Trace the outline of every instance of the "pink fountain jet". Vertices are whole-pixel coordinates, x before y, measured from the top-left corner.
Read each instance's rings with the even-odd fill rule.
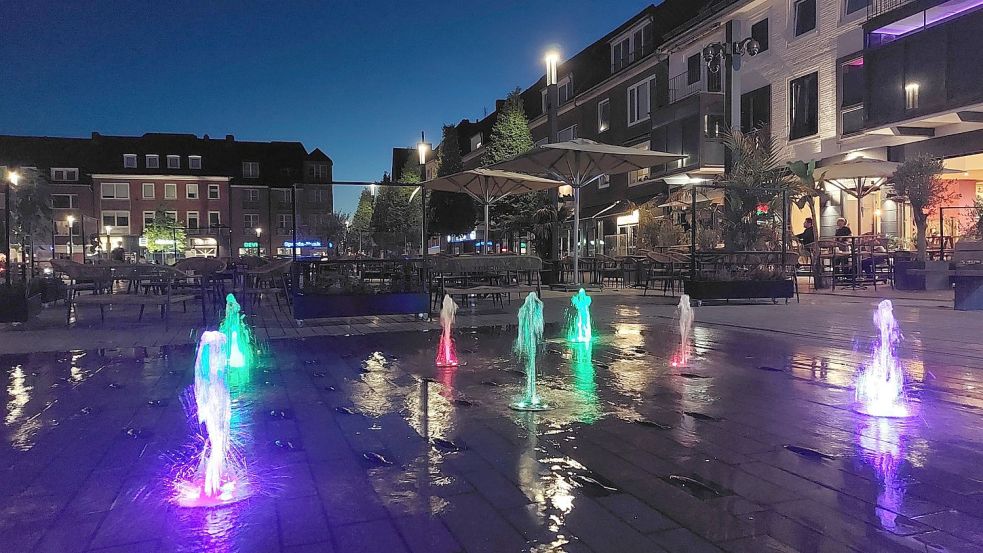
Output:
[[[456,313],[458,306],[449,295],[445,295],[443,300],[442,307],[440,314],[440,322],[442,329],[440,340],[436,357],[436,365],[439,367],[454,367],[459,365],[458,359],[454,342],[451,333]]]
[[[897,356],[897,345],[903,337],[893,314],[893,307],[890,300],[882,300],[874,313],[873,320],[879,331],[879,337],[869,362],[859,368],[855,391],[856,411],[870,416],[881,417],[907,417],[912,415],[907,399],[904,370]]]

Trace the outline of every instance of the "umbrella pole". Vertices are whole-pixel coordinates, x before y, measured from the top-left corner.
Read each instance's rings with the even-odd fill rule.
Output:
[[[574,203],[573,239],[573,282],[575,285],[579,284],[579,227],[580,203],[580,187],[573,187]]]
[[[484,204],[484,239],[483,244],[485,249],[483,253],[488,254],[489,252],[489,220],[490,204],[486,202]]]

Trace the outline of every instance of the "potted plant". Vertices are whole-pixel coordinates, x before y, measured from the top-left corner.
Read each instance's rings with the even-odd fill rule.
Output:
[[[895,287],[902,289],[916,289],[937,290],[950,288],[950,278],[943,272],[949,267],[946,261],[928,261],[927,256],[927,243],[926,232],[929,214],[942,205],[950,201],[954,195],[940,176],[944,170],[942,160],[924,156],[919,156],[904,162],[896,171],[893,177],[894,186],[898,195],[906,198],[912,209],[913,220],[916,228],[916,255],[913,261],[896,261],[895,266]],[[926,269],[924,275],[909,274],[908,269]]]

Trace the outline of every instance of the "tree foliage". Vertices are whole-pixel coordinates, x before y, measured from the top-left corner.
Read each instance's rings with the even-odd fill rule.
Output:
[[[419,183],[422,181],[421,174],[421,165],[417,162],[415,153],[408,157],[401,170],[400,182],[405,183]]]
[[[828,202],[829,196],[821,179],[817,180],[815,176],[816,164],[815,160],[807,162],[797,160],[787,163],[787,168],[794,178],[789,181],[790,200],[800,209],[808,207],[810,215],[813,221],[813,227],[816,241],[820,240],[820,221],[816,209],[816,201],[818,200],[820,206]]]
[[[163,205],[156,207],[153,222],[145,227],[143,236],[146,240],[146,248],[151,253],[178,251],[183,251],[186,243],[186,234],[184,228],[179,228],[178,222],[166,213]]]
[[[780,189],[788,189],[790,183],[789,172],[781,162],[770,137],[759,133],[745,133],[735,129],[724,134],[724,145],[730,150],[732,158],[731,172],[721,176],[720,183],[726,185],[723,215],[723,235],[725,246],[732,250],[751,250],[760,248],[763,234],[756,209],[759,204],[768,204],[770,213],[782,213]]]
[[[521,90],[517,88],[508,95],[492,129],[483,159],[485,166],[510,159],[531,149],[534,145],[520,94]],[[541,192],[507,196],[492,207],[491,217],[501,231],[508,233],[517,233],[531,230],[538,211],[548,203],[546,194]]]
[[[374,207],[374,198],[369,188],[363,188],[354,214],[352,218],[351,230],[358,232],[368,232],[371,227],[372,216]]]
[[[898,195],[905,197],[910,204],[917,233],[916,243],[919,260],[924,260],[927,248],[926,237],[926,230],[929,214],[940,206],[952,200],[955,195],[940,177],[943,171],[943,164],[941,160],[925,156],[919,156],[904,162],[898,167],[893,177],[894,186]]]
[[[24,170],[21,178],[16,187],[12,187],[11,220],[12,240],[27,244],[33,244],[35,240],[45,243],[50,242],[52,210],[50,186],[46,178],[35,169]]]
[[[478,214],[478,209],[473,199],[468,194],[439,191],[435,191],[430,194],[428,204],[428,227],[432,234],[440,235],[449,234],[463,234],[473,230]],[[444,125],[441,142],[438,151],[438,165],[437,176],[442,177],[463,171],[463,163],[459,146],[457,130],[454,125]]]
[[[371,220],[371,228],[372,236],[377,246],[386,252],[399,253],[412,253],[419,250],[422,209],[420,205],[419,193],[414,194],[416,188],[393,186],[389,175],[385,174],[379,185]]]

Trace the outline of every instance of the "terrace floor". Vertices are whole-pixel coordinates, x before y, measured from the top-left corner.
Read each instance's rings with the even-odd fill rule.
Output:
[[[983,351],[980,314],[955,312],[945,296],[895,296],[895,311],[906,337],[902,351],[918,416],[902,420],[872,419],[851,411],[854,372],[869,350],[875,294],[803,295],[801,303],[696,307],[695,356],[686,367],[671,366],[679,341],[673,318],[675,298],[604,291],[593,298],[597,337],[589,347],[566,344],[559,324],[567,297],[546,294],[547,339],[539,359],[540,391],[553,410],[523,414],[507,408],[525,379],[512,354],[516,301],[501,314],[461,309],[456,335],[462,365],[453,370],[435,368],[436,324],[400,316],[296,325],[283,311],[267,305],[251,317],[262,345],[258,367],[235,401],[253,496],[241,503],[210,511],[181,508],[171,504],[173,467],[193,443],[184,405],[192,378],[198,318],[180,315],[168,333],[153,319],[135,325],[128,313],[117,313],[100,326],[96,312],[66,330],[61,307],[26,325],[0,332],[0,363],[5,386],[0,470],[0,552],[12,551],[513,552],[596,552],[983,551],[983,452],[981,448]]]

